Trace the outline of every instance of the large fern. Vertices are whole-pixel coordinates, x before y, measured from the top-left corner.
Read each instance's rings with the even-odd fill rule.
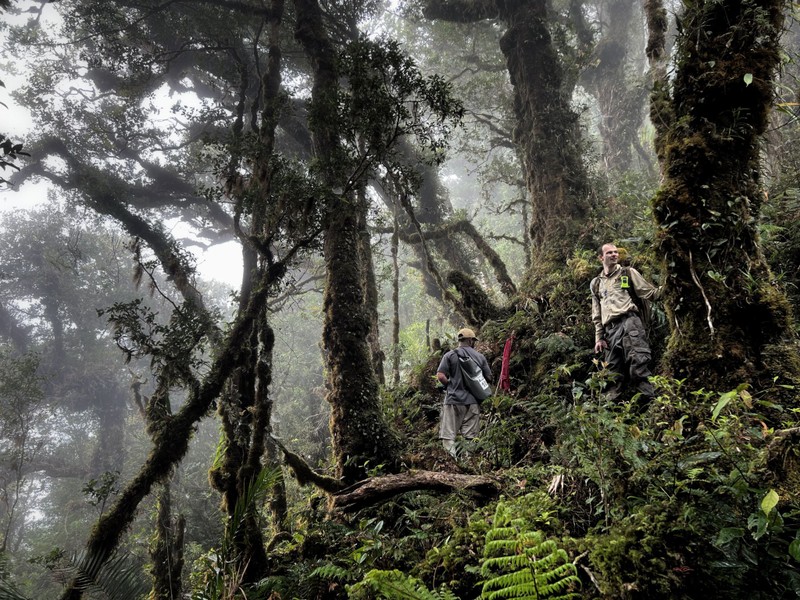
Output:
[[[142,574],[142,566],[129,555],[113,553],[109,556],[102,553],[95,553],[84,550],[71,558],[69,565],[55,569],[55,573],[65,580],[74,579],[75,588],[82,592],[91,592],[103,594],[107,598],[111,600],[134,600],[143,597],[147,592],[148,586]]]
[[[484,578],[481,596],[482,600],[569,600],[581,597],[575,590],[580,584],[575,566],[569,560],[566,552],[553,541],[545,539],[543,532],[532,530],[524,518],[514,518],[507,506],[502,502],[497,505],[493,526],[486,534],[481,573]]]

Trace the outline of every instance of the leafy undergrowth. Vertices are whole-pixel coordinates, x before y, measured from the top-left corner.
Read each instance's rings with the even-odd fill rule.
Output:
[[[387,411],[406,440],[406,467],[491,475],[501,482],[502,495],[488,502],[466,492],[448,494],[409,492],[353,515],[328,514],[322,497],[311,500],[296,516],[296,532],[271,553],[272,574],[247,597],[319,599],[358,598],[563,598],[666,599],[683,598],[776,599],[800,597],[800,449],[796,410],[772,402],[787,391],[779,386],[758,390],[743,384],[734,390],[691,389],[683,381],[654,377],[658,398],[644,406],[634,397],[609,406],[601,394],[607,375],[588,349],[592,334],[585,317],[573,317],[586,303],[589,270],[578,261],[571,276],[555,280],[550,295],[523,305],[506,321],[486,324],[480,333],[484,351],[497,374],[504,340],[515,334],[511,390],[491,397],[482,407],[483,434],[456,462],[443,450],[437,438],[439,396],[432,379],[440,353],[421,365],[407,385],[385,395]]]

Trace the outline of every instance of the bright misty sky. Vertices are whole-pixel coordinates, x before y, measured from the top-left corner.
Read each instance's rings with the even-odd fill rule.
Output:
[[[237,242],[230,242],[225,244],[217,245],[206,251],[197,246],[191,246],[190,251],[196,256],[198,271],[203,278],[216,280],[236,290],[241,286],[242,268],[241,250]],[[0,79],[6,86],[0,88],[0,133],[8,136],[14,141],[22,141],[31,128],[32,120],[28,110],[19,106],[9,93],[24,81],[24,75],[10,75],[0,64]],[[47,201],[48,183],[27,183],[15,191],[0,189],[0,212],[16,211],[34,207]],[[190,231],[180,223],[168,227],[175,237],[192,237]],[[167,99],[165,95],[165,106],[175,104],[175,97]],[[12,173],[9,168],[3,172],[7,179]],[[27,14],[17,18],[28,19]]]

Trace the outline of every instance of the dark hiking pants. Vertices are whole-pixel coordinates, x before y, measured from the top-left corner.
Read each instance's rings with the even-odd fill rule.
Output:
[[[627,313],[606,326],[605,333],[608,346],[604,359],[607,364],[607,369],[615,374],[613,380],[608,385],[605,392],[608,399],[613,401],[619,397],[625,385],[631,385],[644,396],[651,398],[655,395],[654,389],[648,378],[651,374],[649,367],[651,352],[644,327],[637,313]]]

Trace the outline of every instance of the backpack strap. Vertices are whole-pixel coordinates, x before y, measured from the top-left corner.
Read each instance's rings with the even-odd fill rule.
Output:
[[[600,297],[599,290],[600,285],[599,276],[596,276],[591,280],[590,285],[590,291],[599,301]]]
[[[590,283],[590,289],[596,298],[600,299],[600,276],[595,276]],[[626,289],[637,307],[639,306],[640,300],[633,286],[629,285]],[[620,277],[626,277],[630,283],[629,268],[627,267],[620,267]]]
[[[638,301],[639,299],[637,294],[633,285],[630,285],[626,289],[634,302],[638,305]],[[621,275],[627,278],[630,284],[629,269],[628,267],[621,267]]]

